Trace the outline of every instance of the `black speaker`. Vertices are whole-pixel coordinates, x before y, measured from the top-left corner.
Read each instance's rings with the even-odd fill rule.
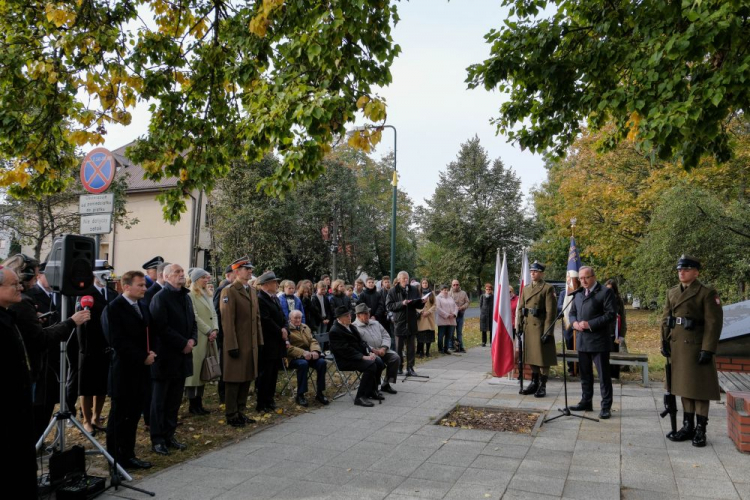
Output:
[[[64,235],[55,239],[52,249],[48,257],[45,272],[49,285],[57,292],[67,296],[78,296],[84,294],[93,284],[94,277],[93,273],[95,253],[95,242],[93,238],[79,235]]]

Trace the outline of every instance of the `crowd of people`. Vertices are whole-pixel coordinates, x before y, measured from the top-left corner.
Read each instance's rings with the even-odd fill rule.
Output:
[[[111,267],[104,261],[95,262],[93,298],[67,318],[60,318],[60,298],[46,281],[44,264],[19,253],[0,266],[0,322],[13,333],[9,348],[25,353],[19,366],[5,366],[21,376],[21,384],[13,389],[32,395],[20,409],[34,443],[48,426],[56,403],[59,367],[54,352],[61,341],[68,341],[72,369],[67,384],[69,408],[79,407],[86,432],[106,431],[107,449],[126,469],[150,468],[151,464],[135,456],[135,435],[141,417],[148,427],[153,452],[164,456],[187,447],[176,438],[178,412],[184,397],[188,397],[190,414],[203,415],[209,413],[203,402],[205,384],[219,377],[206,364],[220,365],[219,393],[228,426],[241,427],[254,422],[247,409],[251,384],[255,382],[256,412],[274,411],[278,372],[285,367],[297,374],[296,404],[306,407],[310,370],[315,372],[315,401],[326,406],[327,354],[332,355],[339,370],[357,370],[362,376],[353,404],[367,408],[395,393],[396,376],[416,377],[415,357],[428,357],[437,332],[437,350],[442,353],[463,352],[463,318],[470,301],[457,280],[439,287],[439,294],[428,279],[412,280],[406,271],[399,272],[391,286],[390,276],[383,276],[379,288],[372,276],[350,285],[323,275],[319,282],[280,280],[270,269],[255,277],[249,258],[239,258],[225,269],[224,280],[214,288],[207,270],[183,267],[157,257],[143,265],[146,271],[128,271],[120,277],[121,295],[110,286]],[[612,387],[609,353],[625,345],[626,324],[623,302],[613,281],[600,285],[591,266],[568,273],[567,293],[558,298],[552,286],[544,281],[544,266],[536,261],[530,267],[532,281],[517,295],[510,289],[514,330],[523,341],[523,360],[532,369],[532,382],[522,393],[544,398],[550,367],[558,363],[550,329],[560,309],[564,312],[563,335],[578,352],[582,389],[582,400],[569,410],[592,411],[594,363],[597,369],[602,397],[600,419],[611,417]],[[672,390],[683,397],[685,416],[683,429],[667,437],[677,442],[692,439],[695,446],[704,446],[709,399],[716,399],[715,366],[711,372],[717,321],[721,314],[717,292],[696,282],[700,262],[683,256],[678,264],[681,285],[670,291],[665,312],[664,351],[683,374]],[[686,346],[676,345],[683,331],[707,330],[702,344],[696,343],[696,364],[703,375],[700,384],[680,384],[693,373]],[[491,283],[480,298],[480,326],[484,346],[490,330],[494,297]],[[699,292],[706,307],[705,319],[686,319],[698,312],[680,310],[686,291]],[[102,410],[107,394],[112,399],[106,430]]]

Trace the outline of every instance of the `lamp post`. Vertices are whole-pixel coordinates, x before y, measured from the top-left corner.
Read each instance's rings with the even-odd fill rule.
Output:
[[[391,280],[395,280],[395,266],[396,244],[396,224],[397,202],[397,187],[398,183],[397,170],[397,131],[395,127],[391,125],[382,125],[380,126],[367,126],[354,128],[354,131],[369,129],[381,130],[385,128],[389,128],[393,130],[394,134],[394,151],[393,174],[391,184],[393,186],[392,205],[391,236],[390,274]]]

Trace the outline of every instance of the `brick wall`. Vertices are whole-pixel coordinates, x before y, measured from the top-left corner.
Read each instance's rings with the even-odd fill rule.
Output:
[[[735,392],[731,391],[727,393],[727,418],[728,434],[737,447],[741,452],[750,453],[750,392]]]
[[[733,357],[717,356],[716,359],[717,371],[739,372],[750,373],[750,358],[744,357]]]

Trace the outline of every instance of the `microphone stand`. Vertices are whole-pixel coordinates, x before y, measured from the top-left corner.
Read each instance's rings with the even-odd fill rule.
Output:
[[[563,371],[564,393],[564,407],[557,410],[562,414],[547,419],[542,422],[545,423],[558,419],[558,418],[570,416],[597,422],[599,422],[599,419],[576,414],[572,413],[569,407],[567,385],[567,369],[566,352],[565,337],[563,333],[561,337],[561,343],[563,358]],[[558,321],[563,317],[564,313],[570,306],[574,302],[571,300],[567,306],[563,307],[557,317],[547,330],[542,337],[550,335]]]

